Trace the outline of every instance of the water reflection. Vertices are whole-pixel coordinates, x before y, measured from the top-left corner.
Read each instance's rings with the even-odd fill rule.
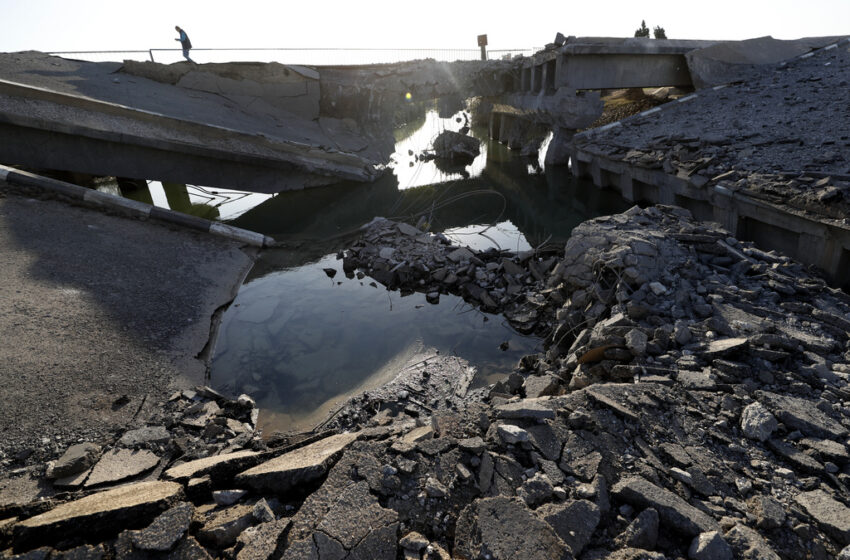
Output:
[[[232,220],[230,224],[275,236],[288,249],[264,251],[234,303],[225,314],[212,370],[213,386],[233,395],[243,391],[255,396],[264,410],[264,427],[278,429],[310,428],[335,401],[385,380],[386,366],[425,347],[434,347],[445,353],[463,356],[479,369],[478,382],[491,381],[497,376],[511,371],[521,355],[539,350],[540,340],[516,334],[499,316],[486,316],[453,297],[442,297],[439,306],[428,305],[421,294],[403,297],[369,281],[345,278],[334,255],[356,236],[359,228],[379,215],[415,223],[421,219],[434,231],[442,231],[461,243],[482,249],[490,246],[518,250],[565,242],[574,226],[595,216],[623,211],[630,205],[620,197],[573,178],[564,168],[541,169],[536,160],[518,158],[497,142],[486,145],[486,164],[477,177],[403,189],[397,174],[387,174],[373,184],[348,183],[276,195]],[[331,268],[341,271],[331,280],[322,269]],[[509,351],[501,352],[498,345],[509,340]]]
[[[339,261],[331,254],[314,262],[265,273],[248,281],[224,317],[212,370],[212,381],[215,387],[230,394],[248,393],[256,398],[263,410],[274,412],[275,428],[309,428],[333,402],[355,389],[362,390],[386,382],[384,365],[427,348],[437,348],[442,354],[459,355],[476,365],[479,383],[489,376],[510,370],[522,355],[539,350],[539,340],[516,333],[498,316],[484,314],[470,307],[457,297],[444,296],[439,305],[427,304],[422,293],[404,297],[373,282],[367,277],[361,280],[344,278]],[[331,280],[325,271],[328,267],[339,271]],[[500,352],[498,344],[508,341],[509,350]],[[292,251],[286,251],[278,258],[291,258]],[[268,414],[264,426],[269,426]]]

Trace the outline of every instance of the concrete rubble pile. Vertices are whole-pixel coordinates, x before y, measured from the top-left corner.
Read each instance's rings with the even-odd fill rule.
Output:
[[[660,170],[686,180],[695,190],[717,186],[761,200],[846,224],[850,205],[850,113],[846,101],[850,55],[847,43],[843,43],[787,63],[748,67],[746,82],[700,90],[696,98],[689,96],[676,103],[666,105],[662,111],[628,119],[613,128],[575,137],[579,149],[642,168]]]
[[[576,228],[562,255],[474,251],[408,225],[379,219],[343,256],[346,274],[368,276],[392,289],[423,292],[435,304],[441,293],[457,293],[486,310],[503,312],[515,326],[546,336],[546,353],[524,358],[505,380],[440,407],[409,407],[419,396],[398,391],[395,406],[363,407],[356,422],[325,425],[337,428],[300,441],[260,441],[252,427],[256,419],[249,399],[232,402],[206,390],[179,395],[146,430],[165,434],[157,443],[124,434],[123,444],[103,453],[100,462],[117,453],[153,454],[158,462],[123,485],[108,483],[0,510],[0,548],[20,558],[237,558],[503,559],[826,558],[850,555],[850,299],[789,259],[736,240],[714,225],[694,222],[684,209],[658,206],[589,221]],[[46,470],[67,475],[61,459]],[[75,450],[77,458],[97,451]]]

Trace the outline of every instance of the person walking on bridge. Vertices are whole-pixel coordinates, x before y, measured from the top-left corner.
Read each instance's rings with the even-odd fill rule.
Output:
[[[179,33],[179,37],[174,40],[181,42],[183,53],[184,58],[191,63],[196,64],[189,56],[189,52],[192,47],[191,41],[185,31],[178,26],[175,26],[175,30]]]

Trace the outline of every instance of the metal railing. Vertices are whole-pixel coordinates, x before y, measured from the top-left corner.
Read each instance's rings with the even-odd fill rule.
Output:
[[[448,49],[414,48],[381,49],[371,48],[192,48],[190,55],[194,61],[200,63],[244,61],[326,66],[341,65],[356,65],[392,63],[429,58],[441,61],[472,60],[479,60],[481,55],[480,49]],[[170,63],[183,60],[182,49],[176,48],[154,48],[146,50],[66,51],[55,51],[48,54],[97,62],[132,60],[149,60],[153,62]],[[532,48],[498,49],[486,51],[489,59],[511,58],[517,56],[529,56],[540,49]]]

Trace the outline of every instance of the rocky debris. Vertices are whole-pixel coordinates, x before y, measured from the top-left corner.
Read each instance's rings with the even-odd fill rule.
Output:
[[[70,446],[59,459],[48,466],[46,477],[54,479],[60,479],[69,477],[78,474],[87,470],[96,462],[100,455],[101,451],[101,447],[96,444],[87,442],[82,443]]]
[[[433,151],[433,157],[439,159],[443,159],[458,163],[465,164],[471,163],[480,153],[480,141],[472,136],[448,130],[444,130],[434,139],[432,147]],[[425,159],[430,158],[427,155]]]
[[[235,480],[236,484],[244,485],[255,490],[284,494],[294,488],[320,477],[326,472],[328,464],[353,441],[358,437],[353,434],[338,434],[318,441],[299,449],[294,450],[240,473]]]
[[[155,481],[138,483],[90,495],[80,499],[62,504],[49,511],[24,520],[14,526],[16,547],[24,547],[29,544],[52,544],[77,536],[92,536],[108,534],[128,526],[133,526],[145,521],[152,521],[156,515],[181,498],[183,491],[182,486],[176,483]]]
[[[735,76],[724,89],[705,89],[686,102],[666,105],[662,111],[621,121],[621,126],[576,137],[575,143],[580,149],[642,168],[660,170],[686,180],[696,189],[720,187],[763,201],[820,217],[844,221],[850,211],[850,163],[847,139],[848,108],[843,100],[850,57],[846,47],[817,51],[805,59],[794,59],[783,65],[771,63],[759,66],[731,64]],[[719,44],[688,56],[709,59],[711,50],[736,50],[735,44]],[[779,49],[788,53],[808,50],[812,44]],[[773,41],[762,37],[754,42]],[[741,83],[742,66],[746,80]]]
[[[483,252],[449,245],[442,237],[387,221],[375,222],[343,257],[345,274],[368,273],[397,289],[459,293],[472,304],[504,313],[513,323],[544,335],[545,349],[524,359],[496,385],[471,390],[472,375],[464,361],[426,356],[385,387],[350,399],[312,434],[260,439],[253,429],[255,416],[251,400],[232,401],[206,389],[181,392],[163,406],[161,421],[145,423],[167,429],[169,440],[138,434],[101,443],[104,457],[142,451],[156,455],[159,464],[120,487],[97,491],[82,485],[73,493],[0,508],[0,551],[39,554],[101,554],[108,557],[349,558],[393,559],[500,558],[824,558],[838,556],[848,545],[850,465],[850,299],[789,259],[735,240],[714,225],[697,223],[682,209],[654,207],[590,221],[576,228],[562,255]],[[543,379],[547,394],[532,389]]]

